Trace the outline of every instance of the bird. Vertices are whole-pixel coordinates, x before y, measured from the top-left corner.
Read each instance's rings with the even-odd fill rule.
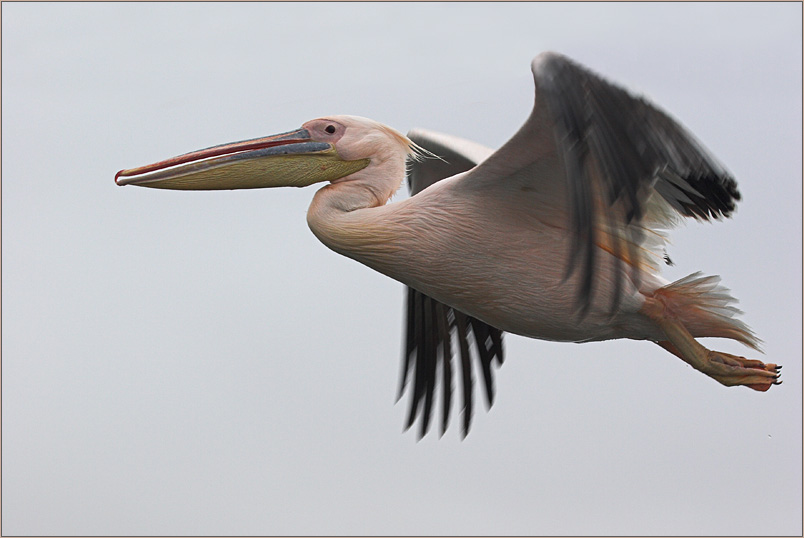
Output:
[[[407,310],[399,394],[411,393],[406,429],[420,419],[420,438],[428,432],[440,386],[441,436],[447,430],[452,410],[453,378],[462,391],[463,437],[469,433],[473,413],[474,371],[480,371],[488,408],[495,402],[494,373],[504,361],[503,340],[505,332],[550,341],[579,343],[615,339],[650,340],[724,386],[743,386],[763,392],[780,383],[781,366],[706,348],[697,339],[705,336],[733,339],[761,353],[761,341],[741,319],[735,300],[717,276],[695,272],[671,283],[660,275],[661,263],[671,263],[665,249],[669,231],[685,219],[708,221],[731,217],[741,196],[733,176],[686,127],[653,103],[560,53],[548,51],[537,55],[530,64],[536,91],[532,111],[521,127],[497,151],[461,137],[416,128],[406,134],[361,116],[332,115],[305,122],[300,128],[280,134],[210,147],[144,166],[121,170],[115,176],[115,183],[161,189],[210,190],[325,185],[316,191],[306,216],[310,230],[326,246],[406,285]],[[407,178],[411,196],[388,203]]]

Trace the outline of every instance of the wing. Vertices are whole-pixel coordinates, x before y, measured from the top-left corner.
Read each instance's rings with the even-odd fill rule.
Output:
[[[407,325],[399,397],[403,393],[410,377],[413,381],[410,399],[410,410],[407,427],[411,427],[419,415],[421,424],[420,437],[424,436],[428,430],[439,373],[443,390],[441,431],[442,435],[447,429],[452,399],[452,372],[453,342],[457,343],[463,399],[463,436],[468,435],[473,409],[473,386],[471,340],[475,342],[475,353],[482,372],[487,402],[491,407],[494,397],[494,388],[492,366],[495,360],[498,366],[503,363],[502,331],[408,287],[407,292]],[[407,136],[416,144],[439,157],[412,162],[408,171],[409,187],[414,195],[440,180],[471,169],[488,156],[492,150],[469,141],[429,131],[413,130]]]
[[[524,125],[508,142],[464,178],[469,182],[497,182],[511,179],[529,183],[529,188],[545,195],[544,207],[554,207],[559,199],[565,226],[573,233],[565,280],[576,271],[581,271],[577,300],[581,315],[588,309],[594,290],[597,246],[605,246],[620,264],[630,262],[633,280],[638,283],[640,267],[655,265],[646,258],[646,230],[653,241],[660,230],[672,227],[681,216],[704,220],[729,216],[740,198],[734,179],[682,125],[642,97],[635,96],[562,55],[547,52],[532,61],[536,93],[533,111]],[[532,173],[534,162],[552,158],[557,162],[556,173]],[[624,272],[615,266],[612,277],[615,289],[612,313],[617,309]]]

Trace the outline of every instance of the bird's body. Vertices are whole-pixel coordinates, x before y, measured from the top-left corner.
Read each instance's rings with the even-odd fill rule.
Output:
[[[462,174],[437,183],[413,197],[392,204],[375,205],[376,199],[367,192],[363,200],[356,192],[349,212],[333,208],[344,201],[337,184],[324,188],[317,193],[308,213],[308,222],[315,235],[327,246],[425,294],[507,332],[547,340],[578,342],[619,338],[651,339],[650,326],[638,312],[645,299],[627,275],[622,304],[613,320],[610,313],[611,296],[605,292],[595,296],[588,314],[579,320],[573,315],[576,309],[574,290],[580,277],[574,274],[564,283],[565,267],[571,248],[566,223],[540,221],[539,212],[527,210],[535,204],[535,193],[524,191],[509,196],[507,191],[473,188],[462,184]],[[599,278],[606,279],[614,265],[611,254],[601,249]],[[642,288],[648,294],[664,283],[655,278],[643,279]],[[598,289],[613,289],[601,282]]]
[[[694,338],[708,336],[731,338],[757,349],[759,341],[738,318],[733,299],[715,278],[693,274],[671,284],[659,275],[666,231],[684,217],[706,220],[730,215],[740,197],[735,181],[692,135],[666,114],[560,55],[545,53],[532,62],[537,95],[531,116],[504,146],[495,151],[458,138],[427,131],[412,131],[407,137],[375,121],[353,116],[331,116],[306,122],[299,131],[210,148],[151,165],[119,172],[115,181],[159,188],[190,189],[254,188],[331,182],[316,193],[306,218],[312,231],[328,247],[409,286],[408,317],[403,383],[415,369],[410,425],[420,410],[426,432],[437,378],[444,388],[442,429],[447,426],[452,390],[452,351],[457,343],[464,397],[464,432],[468,431],[472,388],[469,342],[473,341],[480,362],[489,403],[493,399],[491,363],[502,363],[502,332],[569,343],[624,338],[653,341],[724,385],[744,385],[763,391],[778,383],[778,366],[705,349]],[[414,196],[396,203],[387,203],[407,176]]]

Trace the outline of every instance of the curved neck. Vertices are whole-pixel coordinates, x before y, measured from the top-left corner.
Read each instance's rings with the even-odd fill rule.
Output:
[[[308,225],[315,235],[332,250],[376,268],[376,262],[383,258],[396,238],[395,226],[385,218],[388,212],[384,206],[404,179],[404,159],[399,162],[386,162],[371,165],[363,170],[324,187],[316,193],[307,214]]]

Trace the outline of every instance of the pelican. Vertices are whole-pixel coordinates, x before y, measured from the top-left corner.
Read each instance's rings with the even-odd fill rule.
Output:
[[[765,391],[780,382],[780,366],[705,348],[696,337],[730,338],[760,352],[760,340],[737,316],[736,301],[716,277],[694,273],[672,283],[658,275],[663,261],[670,263],[664,248],[668,231],[685,217],[700,221],[730,217],[741,197],[734,178],[683,125],[655,106],[558,53],[545,52],[531,62],[536,94],[533,109],[523,126],[497,151],[461,138],[420,129],[404,134],[363,117],[337,115],[307,121],[300,129],[271,136],[216,146],[115,174],[116,184],[180,190],[239,189],[327,184],[315,193],[307,214],[309,228],[327,247],[407,285],[407,322],[400,391],[412,385],[408,429],[419,417],[422,437],[428,430],[437,386],[442,386],[441,434],[448,428],[454,378],[460,373],[463,401],[463,436],[469,432],[473,402],[473,363],[482,375],[488,407],[494,402],[493,369],[503,363],[503,332],[559,342],[585,342],[624,338],[652,341],[721,384]],[[412,197],[387,204],[407,177]]]

